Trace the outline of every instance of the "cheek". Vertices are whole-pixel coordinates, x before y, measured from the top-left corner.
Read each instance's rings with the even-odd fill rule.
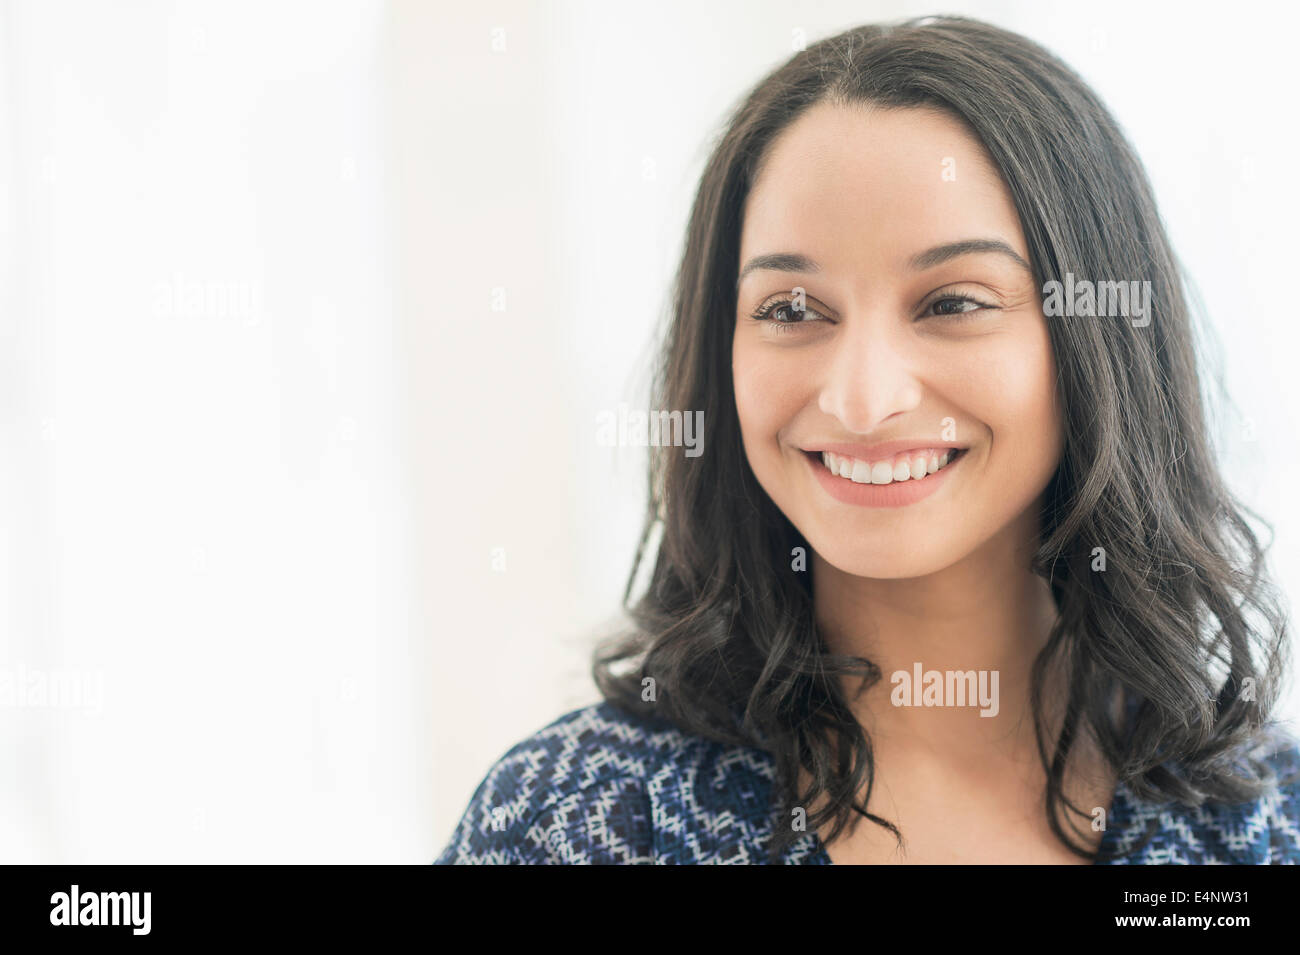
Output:
[[[1031,334],[1018,339],[988,358],[980,371],[979,407],[970,409],[991,426],[993,434],[992,449],[996,468],[1010,472],[1009,481],[1014,485],[1043,483],[1055,468],[1061,449],[1061,425],[1054,356],[1044,323]]]
[[[773,349],[764,348],[761,343],[746,341],[738,337],[733,347],[732,370],[736,404],[746,450],[758,470],[755,457],[779,454],[777,444],[778,434],[790,421],[801,406],[802,400],[798,390],[800,380],[806,380],[798,372],[795,362],[786,360]]]

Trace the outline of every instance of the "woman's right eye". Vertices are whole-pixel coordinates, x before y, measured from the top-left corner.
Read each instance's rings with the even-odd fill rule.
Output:
[[[805,321],[804,315],[808,314],[819,315],[816,311],[806,307],[800,308],[795,308],[793,299],[775,299],[764,304],[751,315],[754,320],[769,320],[782,325],[800,324]]]

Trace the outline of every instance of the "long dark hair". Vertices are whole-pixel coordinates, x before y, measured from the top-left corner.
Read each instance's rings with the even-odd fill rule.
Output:
[[[651,448],[649,509],[624,601],[634,626],[597,649],[592,672],[604,698],[624,709],[668,720],[686,731],[716,740],[761,747],[774,755],[781,814],[826,801],[806,822],[813,831],[832,819],[831,842],[859,814],[901,836],[896,827],[855,802],[865,781],[869,798],[875,770],[870,740],[850,711],[839,680],[851,672],[872,686],[882,674],[870,660],[827,653],[813,620],[811,573],[791,573],[791,549],[808,545],[755,480],[741,442],[730,367],[742,209],[757,167],[772,139],[814,103],[871,103],[887,107],[938,107],[966,122],[990,154],[1014,198],[1039,287],[1066,274],[1151,281],[1150,323],[1138,328],[1129,318],[1048,319],[1066,428],[1063,457],[1046,491],[1042,535],[1033,570],[1049,582],[1060,616],[1034,666],[1032,701],[1041,759],[1048,775],[1046,806],[1053,832],[1078,855],[1096,860],[1089,848],[1071,843],[1056,815],[1061,804],[1084,816],[1063,794],[1062,779],[1079,735],[1090,731],[1113,768],[1138,799],[1194,805],[1256,798],[1273,780],[1266,764],[1248,751],[1268,727],[1290,656],[1286,614],[1265,573],[1264,549],[1218,472],[1207,431],[1186,294],[1143,167],[1110,113],[1080,78],[1056,57],[1019,35],[971,19],[942,17],[855,28],[810,46],[763,79],[739,104],[710,156],[693,205],[651,408],[704,410],[705,454],[691,458],[670,447]],[[1046,675],[1064,664],[1069,693],[1059,736],[1047,747],[1042,694]],[[648,588],[634,603],[632,586],[657,530],[662,532]],[[798,837],[788,824],[774,824],[773,860]],[[1092,570],[1096,547],[1105,548],[1106,572]],[[800,766],[812,780],[808,791],[797,785]],[[1126,701],[1125,717],[1112,712],[1117,695]]]

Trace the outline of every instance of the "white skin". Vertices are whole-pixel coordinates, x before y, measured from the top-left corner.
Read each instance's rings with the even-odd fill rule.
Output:
[[[966,253],[927,268],[914,268],[912,257],[941,245],[972,239],[1000,240],[1027,262],[1030,256],[1010,192],[980,144],[961,122],[941,111],[818,104],[803,114],[771,144],[745,206],[740,265],[759,255],[796,252],[821,266],[813,272],[758,269],[745,274],[739,286],[733,353],[735,397],[747,458],[759,483],[810,544],[816,619],[829,649],[868,657],[880,666],[885,678],[852,705],[872,737],[882,778],[909,779],[916,797],[965,783],[1007,791],[1007,778],[1040,794],[1041,773],[1028,703],[1030,667],[1057,614],[1046,583],[1030,571],[1043,493],[1060,460],[1063,437],[1054,358],[1035,278],[1011,256],[994,252]],[[869,445],[899,439],[942,440],[946,423],[966,456],[931,496],[904,507],[866,507],[837,501],[818,483],[803,450],[840,442]],[[1000,709],[991,719],[972,708],[892,706],[890,675],[920,661],[926,670],[998,670]],[[750,315],[771,299],[788,298],[796,286],[805,289],[806,312],[788,309],[759,321]]]

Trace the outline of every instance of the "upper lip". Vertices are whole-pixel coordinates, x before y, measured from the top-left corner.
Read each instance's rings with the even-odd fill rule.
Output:
[[[945,442],[920,438],[918,439],[901,439],[869,445],[849,443],[815,443],[801,449],[810,453],[818,453],[827,452],[870,462],[880,459],[895,456],[905,452],[935,449],[946,449],[957,450],[965,447],[953,442]]]

